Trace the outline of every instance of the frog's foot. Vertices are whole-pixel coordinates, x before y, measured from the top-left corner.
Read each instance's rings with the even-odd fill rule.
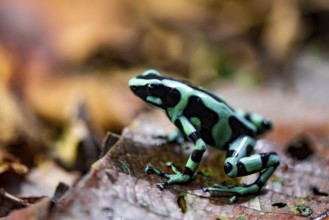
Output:
[[[241,196],[256,194],[260,191],[265,184],[266,182],[275,170],[277,166],[277,165],[268,168],[261,172],[259,176],[255,182],[251,184],[243,186],[226,187],[219,184],[216,184],[211,187],[207,188],[203,188],[204,193],[205,192],[219,192],[230,193],[234,194],[235,199],[232,197],[230,201],[233,202],[236,200],[236,197]]]
[[[259,186],[256,185],[258,184],[253,184],[245,186],[224,186],[220,184],[215,184],[211,187],[204,187],[202,190],[205,192],[217,192],[232,193],[237,195],[238,196],[242,196],[250,194],[255,194],[259,192],[260,190]]]
[[[165,173],[158,169],[154,167],[149,164],[146,166],[145,171],[149,174],[155,173],[156,174],[160,176],[164,177],[168,179],[166,182],[163,182],[157,183],[157,187],[161,190],[163,190],[166,185],[177,183],[187,183],[192,179],[190,176],[179,171],[177,167],[172,163],[167,161],[166,166],[172,167],[171,168],[175,174],[171,174]]]
[[[230,193],[234,195],[234,196],[230,198],[230,202],[232,203],[236,201],[237,197],[253,194],[255,194],[259,192],[261,188],[257,182],[252,184],[244,186],[224,186],[220,184],[215,184],[211,187],[206,187],[201,189],[205,192],[217,192]]]

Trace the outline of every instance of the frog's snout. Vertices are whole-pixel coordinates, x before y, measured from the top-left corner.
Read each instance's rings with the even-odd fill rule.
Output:
[[[136,93],[137,89],[137,86],[130,86],[130,90],[134,93]]]
[[[140,86],[136,86],[132,85],[131,87],[130,85],[130,90],[131,90],[133,94],[143,99],[145,99],[146,95],[144,91],[142,90]]]
[[[138,86],[136,86],[136,78],[134,77],[135,78],[131,78],[128,83],[130,90],[135,94],[137,94],[138,88]]]
[[[145,100],[147,95],[145,89],[144,90],[143,86],[138,85],[138,83],[136,83],[136,79],[135,78],[131,78],[133,79],[130,79],[128,83],[129,87],[132,92],[133,93],[137,96],[143,99],[144,100]]]

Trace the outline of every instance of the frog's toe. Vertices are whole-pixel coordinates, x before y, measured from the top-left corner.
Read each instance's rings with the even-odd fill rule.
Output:
[[[209,192],[218,191],[222,191],[218,189],[221,189],[218,187],[204,187],[202,188],[203,192]]]
[[[235,202],[237,199],[238,198],[237,195],[232,196],[229,200],[229,204],[230,202],[231,204]]]
[[[217,184],[212,187],[205,187],[201,189],[205,192],[216,192],[233,193],[240,193],[234,188],[236,187],[232,187],[222,186],[221,184]]]
[[[162,177],[164,177],[168,179],[166,182],[162,183],[158,183],[157,186],[160,190],[164,189],[165,185],[168,185],[178,183],[186,183],[190,181],[191,179],[191,177],[189,175],[181,173],[173,164],[169,162],[167,165],[171,167],[174,172],[174,174],[171,174],[165,173],[152,166],[149,163],[146,167],[145,170],[148,174],[152,174],[153,173]]]
[[[224,189],[231,189],[234,187],[230,186],[226,186],[222,184],[213,184],[212,188],[213,186],[213,188]]]
[[[224,188],[225,186],[221,184],[213,184],[212,186],[215,188]]]
[[[168,167],[174,166],[173,162],[169,161],[168,161],[164,164]]]
[[[209,192],[209,188],[207,187],[203,187],[202,190],[204,192]]]
[[[223,186],[220,184],[214,184],[214,187],[206,187],[202,188],[203,192],[218,192],[231,193],[235,194],[229,199],[229,203],[234,203],[237,199],[239,195],[239,193],[234,190],[234,187],[227,187]]]
[[[148,174],[156,174],[160,176],[165,177],[167,176],[167,174],[156,168],[149,164],[148,164],[145,169],[145,172]]]
[[[182,175],[182,173],[179,168],[170,161],[168,161],[167,163],[166,161],[166,166],[169,167],[171,167],[172,171],[176,174],[178,175]]]
[[[149,174],[155,173],[154,167],[150,165],[147,165],[145,169],[145,171],[148,175]]]
[[[158,189],[163,190],[167,184],[166,182],[159,182],[161,183],[157,183],[156,185]]]

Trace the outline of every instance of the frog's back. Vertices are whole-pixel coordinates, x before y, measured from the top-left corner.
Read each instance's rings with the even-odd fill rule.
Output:
[[[227,149],[229,143],[233,140],[242,135],[246,135],[253,136],[254,131],[254,127],[253,125],[236,114],[235,110],[225,102],[222,98],[210,93],[203,89],[195,89],[193,93],[195,93],[189,97],[188,103],[183,113],[183,115],[187,117],[196,128],[199,132],[201,137],[207,144],[215,147],[219,149]]]
[[[236,112],[225,100],[218,96],[211,93],[205,89],[200,87],[196,87],[185,81],[162,76],[157,72],[151,70],[130,80],[129,84],[133,92],[147,102],[164,109],[172,122],[175,123],[178,118],[184,116],[194,127],[201,137],[206,143],[219,149],[223,149],[227,148],[227,144],[239,136],[243,135],[252,135],[254,130],[254,126],[242,117],[239,116]]]

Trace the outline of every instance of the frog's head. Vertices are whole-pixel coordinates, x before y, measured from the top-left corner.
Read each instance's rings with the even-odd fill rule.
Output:
[[[129,80],[129,86],[132,92],[137,96],[146,102],[164,109],[168,107],[173,107],[179,102],[180,98],[180,93],[175,87],[173,83],[176,80],[166,77],[162,76],[158,71],[154,70],[149,70],[140,75],[136,76]]]

